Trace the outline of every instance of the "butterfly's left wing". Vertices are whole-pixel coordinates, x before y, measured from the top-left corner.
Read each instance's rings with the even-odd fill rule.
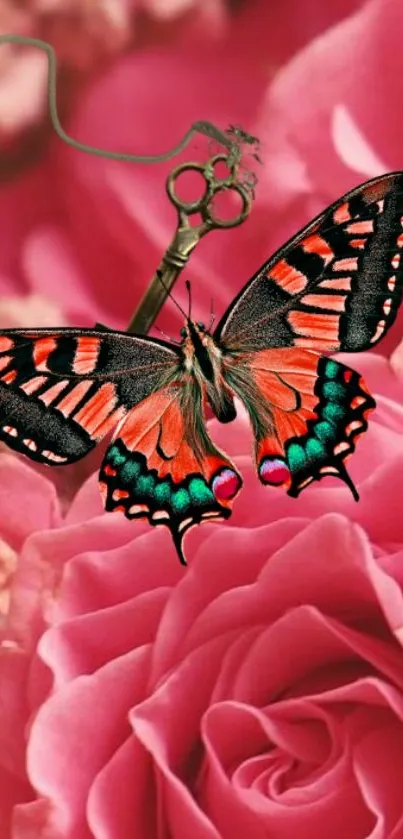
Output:
[[[113,440],[106,453],[100,472],[100,484],[106,510],[123,512],[127,518],[147,518],[152,525],[164,524],[170,529],[181,563],[186,564],[182,548],[182,543],[186,530],[206,519],[224,519],[230,516],[233,499],[240,489],[242,481],[233,464],[214,445],[208,435],[203,421],[201,393],[197,386],[179,380],[159,389],[130,411],[117,430]]]
[[[353,190],[332,205],[293,238],[264,265],[243,289],[223,317],[214,334],[215,339],[229,350],[260,350],[272,348],[304,347],[326,355],[336,351],[356,352],[369,349],[381,340],[394,321],[402,299],[403,283],[403,173],[398,172],[375,179]]]
[[[228,359],[225,373],[227,381],[245,404],[249,412],[255,436],[255,451],[258,474],[262,483],[286,488],[290,496],[297,496],[302,489],[314,480],[318,480],[327,475],[337,476],[346,482],[357,501],[358,494],[345,468],[344,461],[353,453],[357,437],[367,429],[367,418],[375,403],[360,375],[339,362],[305,349],[266,350],[238,355],[236,362]]]
[[[164,342],[113,331],[84,329],[63,328],[59,329],[14,329],[0,332],[0,438],[13,448],[34,460],[52,466],[71,463],[83,457],[107,434],[113,430],[128,410],[148,395],[179,361],[176,351]]]

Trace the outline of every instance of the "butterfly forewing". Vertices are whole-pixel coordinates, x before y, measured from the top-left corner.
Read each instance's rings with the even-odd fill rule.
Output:
[[[403,280],[403,262],[401,258],[403,243],[403,173],[394,173],[371,181],[352,191],[335,203],[299,233],[266,263],[240,293],[222,319],[215,333],[216,339],[228,348],[260,349],[298,347],[311,349],[324,354],[341,350],[354,352],[369,349],[377,343],[393,323],[402,298]]]
[[[145,398],[177,363],[178,357],[175,351],[162,342],[115,332],[71,329],[44,330],[10,330],[0,333],[0,436],[8,445],[35,460],[50,465],[67,464],[80,459],[114,428],[130,408]]]

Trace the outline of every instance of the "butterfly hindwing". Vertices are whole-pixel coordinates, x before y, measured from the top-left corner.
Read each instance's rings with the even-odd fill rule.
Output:
[[[170,529],[181,562],[186,565],[182,549],[182,539],[190,527],[207,519],[228,518],[231,513],[232,502],[241,486],[241,479],[232,463],[214,446],[207,433],[202,417],[200,394],[195,386],[189,390],[174,383],[155,392],[131,411],[118,429],[104,459],[100,472],[100,482],[106,510],[123,512],[128,518],[146,517],[153,525],[164,524]]]
[[[332,359],[321,357],[318,363],[318,376],[315,387],[315,395],[318,400],[315,406],[315,417],[307,423],[307,431],[301,436],[288,439],[285,444],[285,454],[292,478],[288,493],[292,496],[297,497],[302,489],[314,480],[318,480],[327,475],[333,475],[341,478],[350,488],[356,501],[360,497],[345,468],[344,461],[354,452],[356,439],[367,430],[369,413],[377,407],[375,401],[369,392],[363,379],[357,372]]]
[[[177,354],[162,342],[135,337],[124,333],[63,328],[65,329],[9,330],[0,333],[0,438],[11,447],[37,461],[50,465],[59,465],[73,462],[84,456],[107,434],[113,430],[129,409],[150,393],[169,368],[177,362]]]
[[[393,173],[373,180],[353,190],[332,205],[292,239],[266,263],[243,289],[223,317],[215,332],[216,340],[228,348],[249,350],[300,347],[327,354],[340,350],[354,352],[370,349],[380,340],[393,323],[402,298],[403,284],[403,228],[403,173]]]
[[[356,438],[367,429],[368,413],[375,408],[375,402],[359,374],[335,360],[320,356],[308,350],[291,349],[287,350],[270,350],[239,355],[236,364],[227,372],[227,377],[249,411],[255,436],[255,451],[258,474],[262,483],[286,488],[290,496],[297,496],[304,487],[326,475],[338,476],[348,484],[357,500],[358,494],[345,468],[344,461],[354,451]]]

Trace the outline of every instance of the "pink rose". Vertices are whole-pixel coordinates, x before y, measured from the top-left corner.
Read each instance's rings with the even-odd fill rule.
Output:
[[[1,649],[0,710],[0,767],[10,781],[2,818],[9,818],[12,839],[120,839],[168,834],[176,839],[193,835],[207,839],[262,839],[268,831],[279,837],[366,839],[371,836],[398,839],[403,824],[401,751],[403,734],[402,632],[403,610],[400,563],[403,540],[400,497],[403,486],[403,347],[389,361],[370,353],[353,360],[377,398],[377,410],[349,466],[362,498],[357,505],[344,485],[328,479],[304,492],[299,501],[258,484],[249,453],[250,435],[243,413],[230,429],[211,422],[213,437],[227,449],[243,472],[246,484],[228,525],[195,528],[187,538],[188,569],[181,568],[167,532],[103,513],[95,475],[85,484],[61,522],[52,487],[27,466],[10,457],[0,457],[0,508],[5,542],[19,555]]]

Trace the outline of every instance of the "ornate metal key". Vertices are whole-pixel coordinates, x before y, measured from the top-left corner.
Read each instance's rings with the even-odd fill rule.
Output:
[[[250,211],[252,198],[250,187],[239,179],[239,159],[232,159],[228,153],[221,153],[213,156],[206,163],[186,162],[179,165],[169,174],[166,184],[167,195],[177,210],[178,224],[173,239],[166,251],[158,268],[148,288],[138,306],[128,328],[129,333],[146,334],[152,325],[168,294],[197,244],[205,234],[214,229],[226,229],[238,226],[246,219]],[[201,174],[205,182],[205,189],[201,197],[193,201],[184,201],[177,195],[176,184],[179,177],[185,172],[196,172]],[[228,219],[221,219],[215,215],[213,204],[218,194],[229,190],[238,194],[242,202],[241,209],[237,215]],[[223,180],[215,176],[214,170],[217,163],[225,163],[229,169],[229,176]],[[201,215],[201,223],[193,225],[191,219],[196,213]]]

